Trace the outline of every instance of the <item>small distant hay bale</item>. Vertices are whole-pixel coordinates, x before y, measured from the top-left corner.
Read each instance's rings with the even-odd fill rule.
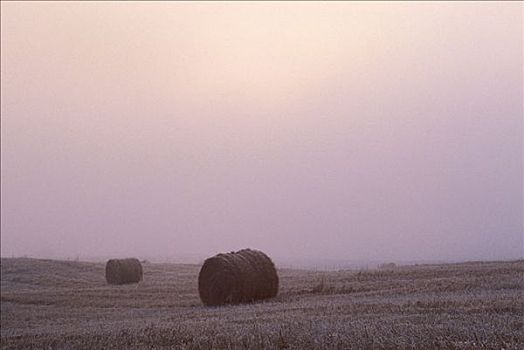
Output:
[[[107,283],[121,285],[119,284],[137,283],[141,281],[143,277],[143,271],[142,266],[139,260],[135,258],[129,258],[125,259],[111,259],[107,261],[106,266],[105,272],[106,278]]]
[[[394,263],[392,262],[390,263],[384,263],[379,265],[379,269],[394,269],[398,266]]]
[[[219,254],[206,260],[205,261],[199,273],[198,285],[200,297],[202,301],[205,305],[212,306],[243,303],[275,297],[278,293],[279,281],[275,265],[267,255],[260,251],[248,249],[244,249],[237,252]]]

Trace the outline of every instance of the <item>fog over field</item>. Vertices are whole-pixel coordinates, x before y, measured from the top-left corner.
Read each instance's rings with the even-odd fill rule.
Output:
[[[100,3],[1,2],[1,256],[90,259],[131,256],[195,262],[214,253],[250,247],[264,251],[276,261],[333,264],[337,262],[506,260],[524,258],[523,213],[523,3],[204,3],[146,2]]]

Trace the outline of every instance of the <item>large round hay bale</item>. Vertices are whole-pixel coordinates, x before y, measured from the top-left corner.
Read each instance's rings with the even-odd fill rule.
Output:
[[[137,283],[141,281],[143,276],[143,271],[142,266],[139,260],[135,258],[128,258],[126,259],[111,259],[107,261],[105,270],[106,278],[107,283],[112,284],[118,284]]]
[[[237,252],[233,252],[224,254],[219,254],[206,260],[201,269],[199,275],[198,284],[200,297],[203,303],[210,306],[241,303],[275,297],[278,292],[279,281],[275,266],[269,257],[262,252],[255,250],[245,249]]]

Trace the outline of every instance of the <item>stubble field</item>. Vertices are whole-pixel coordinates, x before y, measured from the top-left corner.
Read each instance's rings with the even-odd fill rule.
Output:
[[[79,262],[26,259],[1,259],[1,349],[398,349],[524,349],[524,261],[407,266],[381,270],[321,272],[279,269],[280,291],[277,299],[251,304],[220,307],[204,307],[199,299],[197,287],[198,265],[144,263],[144,281],[138,285],[108,286],[104,278],[104,264]]]

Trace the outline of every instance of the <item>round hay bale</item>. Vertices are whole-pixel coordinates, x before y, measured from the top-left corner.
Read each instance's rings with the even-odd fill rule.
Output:
[[[219,254],[206,260],[201,269],[199,275],[198,283],[200,298],[205,305],[212,306],[250,302],[263,299],[275,297],[278,292],[279,280],[275,266],[271,260],[267,255],[260,251],[248,249],[244,249],[237,252]]]
[[[135,258],[129,258],[125,259],[110,259],[106,264],[105,274],[107,283],[112,284],[120,284],[137,283],[141,281],[143,277],[143,271],[142,266],[139,260]]]

